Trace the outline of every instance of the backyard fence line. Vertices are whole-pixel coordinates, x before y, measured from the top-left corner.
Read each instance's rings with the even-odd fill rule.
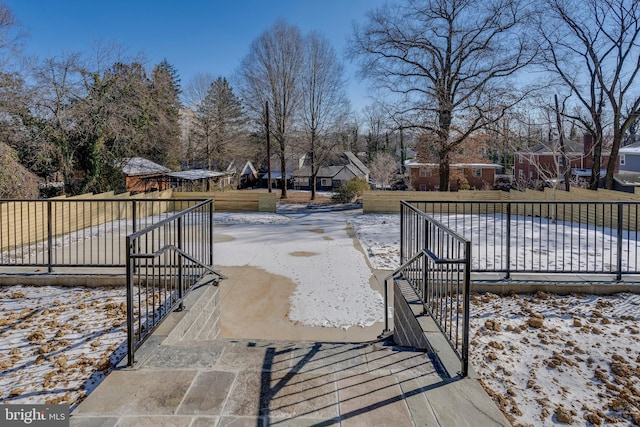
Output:
[[[126,264],[126,254],[125,239],[126,235],[154,224],[172,213],[181,211],[202,201],[202,199],[140,198],[76,198],[33,200],[0,200],[0,267],[25,266],[46,267],[50,273],[56,267],[114,267],[123,268]]]
[[[468,239],[472,241],[472,272],[504,273],[507,279],[514,273],[531,273],[612,274],[620,281],[623,274],[640,274],[640,245],[639,226],[640,202],[530,201],[455,201],[445,202],[412,200],[403,204],[415,207]],[[401,264],[424,247],[424,237],[408,234],[406,240],[401,239]]]

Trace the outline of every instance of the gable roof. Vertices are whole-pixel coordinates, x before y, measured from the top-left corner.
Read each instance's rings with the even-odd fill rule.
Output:
[[[148,159],[137,157],[130,158],[124,158],[122,161],[122,169],[124,174],[130,176],[157,174],[161,174],[171,172],[171,170]]]
[[[370,171],[361,161],[356,155],[351,152],[346,151],[343,154],[347,159],[349,163],[353,165],[358,169],[359,169],[362,174],[367,175],[371,172]]]
[[[517,152],[518,153],[536,154],[540,155],[558,153],[560,152],[560,147],[558,143],[551,144],[539,144],[535,146],[526,148]],[[565,152],[573,154],[584,154],[584,144],[581,142],[570,140],[564,141],[565,148]]]
[[[496,169],[502,169],[503,167],[502,165],[493,163],[454,163],[450,164],[451,168],[465,169],[463,168],[473,168]],[[439,163],[423,163],[412,161],[406,161],[404,165],[411,168],[420,167],[426,166],[434,168],[439,168]]]
[[[240,174],[241,175],[257,175],[257,171],[256,170],[250,161],[247,161]]]
[[[619,150],[619,154],[625,154],[640,155],[640,142],[636,142],[620,148]]]

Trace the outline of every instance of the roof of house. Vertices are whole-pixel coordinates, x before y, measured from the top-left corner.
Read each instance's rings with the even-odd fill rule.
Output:
[[[620,154],[636,154],[640,155],[640,142],[636,142],[634,143],[620,148],[619,153]]]
[[[535,146],[526,148],[522,150],[518,151],[518,153],[536,154],[552,154],[560,152],[560,148],[559,143],[555,142],[552,144],[539,144]],[[584,154],[584,143],[582,142],[570,140],[566,140],[564,143],[566,153],[580,154]]]
[[[627,172],[622,173],[614,173],[614,180],[621,185],[626,186],[640,186],[640,173]]]
[[[351,152],[347,151],[342,154],[348,159],[349,163],[353,165],[360,170],[362,174],[366,175],[370,173],[370,171],[361,161],[356,155]]]
[[[257,173],[256,169],[254,167],[250,161],[247,161],[247,162],[244,166],[240,174],[241,175],[252,175],[250,174],[256,175]]]
[[[452,168],[479,168],[500,169],[503,167],[502,165],[493,163],[453,163],[449,165]],[[439,163],[424,163],[413,161],[407,161],[404,166],[411,167],[421,167],[426,166],[435,168],[439,168]]]
[[[166,173],[166,177],[167,176],[183,180],[187,180],[191,181],[205,179],[214,178],[228,175],[228,173],[224,172],[211,171],[209,170],[191,169],[193,170],[188,170],[176,172]]]
[[[124,165],[122,169],[124,174],[130,176],[144,175],[155,174],[161,174],[171,172],[171,170],[150,160],[138,157],[134,157],[132,158],[127,158],[123,159],[121,164]]]
[[[362,177],[363,173],[359,168],[352,164],[342,166],[342,169],[335,175],[334,175],[333,179],[343,181],[347,181],[356,177]]]

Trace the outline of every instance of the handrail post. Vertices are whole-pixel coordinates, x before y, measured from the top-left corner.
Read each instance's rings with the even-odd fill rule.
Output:
[[[210,229],[209,236],[209,264],[212,268],[214,264],[214,221],[213,217],[214,211],[214,201],[212,198],[209,204],[209,231]]]
[[[182,311],[184,308],[183,300],[184,298],[184,291],[183,268],[182,256],[179,252],[177,255],[178,259],[178,289],[179,305],[177,309],[178,311]],[[177,222],[178,232],[178,249],[182,251],[183,249],[183,234],[182,230],[183,224],[182,217],[179,217]]]
[[[53,268],[52,263],[53,251],[53,247],[52,224],[52,201],[47,199],[47,254],[48,258],[47,262],[48,266],[48,272],[52,274]]]
[[[126,288],[127,310],[127,349],[128,347],[127,364],[129,367],[133,365],[134,361],[135,344],[134,329],[134,314],[133,291],[133,284],[134,268],[131,255],[133,249],[133,245],[131,241],[131,237],[127,235],[126,240]]]
[[[389,280],[387,277],[384,281],[384,326],[383,335],[390,332],[389,325],[388,315],[389,311],[388,302],[388,284]]]
[[[470,284],[471,254],[471,243],[468,239],[465,243],[465,262],[464,269],[465,267],[464,277],[464,306],[463,333],[462,356],[462,377],[468,377],[469,349],[470,314]]]

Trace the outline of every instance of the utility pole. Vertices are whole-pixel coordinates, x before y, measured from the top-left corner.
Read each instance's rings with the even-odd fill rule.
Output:
[[[266,131],[267,153],[267,165],[268,187],[268,192],[270,193],[272,192],[271,169],[271,158],[270,141],[269,108],[269,104],[267,100],[265,103],[265,115]]]

